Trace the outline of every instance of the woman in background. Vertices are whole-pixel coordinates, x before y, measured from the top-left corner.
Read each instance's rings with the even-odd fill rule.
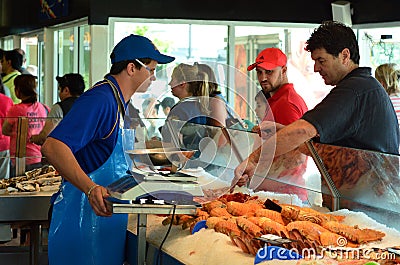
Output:
[[[217,81],[215,74],[213,70],[209,65],[205,64],[197,64],[200,71],[204,72],[205,76],[205,80],[208,84],[210,101],[209,103],[210,115],[209,119],[208,124],[214,126],[223,127],[241,130],[246,130],[251,129],[254,125],[250,121],[246,120],[242,120],[234,111],[229,105],[227,101],[219,89]]]
[[[375,73],[375,77],[382,85],[388,94],[391,100],[395,110],[399,122],[400,124],[400,90],[399,83],[400,71],[395,63],[388,63],[380,65],[376,68]]]
[[[209,94],[210,100],[209,104],[210,116],[208,123],[210,125],[222,127],[226,127],[226,121],[228,118],[227,105],[227,101],[222,95],[221,91],[219,91],[217,82],[215,74],[213,70],[209,65],[205,64],[197,64],[199,71],[203,72],[205,80],[209,89]]]
[[[4,122],[2,128],[3,134],[10,136],[10,145],[11,167],[10,177],[15,176],[15,158],[16,152],[17,130],[18,117],[28,117],[28,124],[26,148],[26,165],[25,170],[28,171],[42,166],[41,162],[42,156],[40,149],[41,147],[29,141],[30,137],[34,134],[39,134],[44,126],[46,117],[49,110],[48,107],[38,102],[38,97],[36,89],[37,87],[36,77],[27,74],[23,74],[16,77],[14,81],[16,97],[22,102],[12,106],[7,113],[7,117]]]
[[[206,129],[195,125],[198,124],[206,125],[209,114],[209,90],[206,74],[198,69],[198,64],[190,65],[182,63],[174,68],[169,84],[173,95],[179,98],[179,102],[173,106],[168,115],[166,122],[170,122],[171,126],[178,132],[179,132],[182,138],[179,142],[183,143],[184,147],[190,149],[198,149],[200,140],[205,137]],[[164,126],[162,130],[163,140],[167,142],[172,141],[171,136],[176,134],[170,131]]]

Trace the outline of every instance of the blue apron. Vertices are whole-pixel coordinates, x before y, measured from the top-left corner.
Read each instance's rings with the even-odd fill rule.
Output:
[[[125,245],[128,216],[127,214],[114,214],[110,217],[100,217],[95,214],[85,194],[67,181],[63,181],[60,190],[57,195],[54,202],[48,241],[48,256],[50,265],[122,265],[125,259]],[[95,183],[104,186],[108,185],[125,175],[128,169],[123,150],[121,129],[119,129],[117,144],[107,161],[99,168],[88,175]]]

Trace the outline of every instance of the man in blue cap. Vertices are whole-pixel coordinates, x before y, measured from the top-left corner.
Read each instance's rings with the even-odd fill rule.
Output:
[[[110,56],[112,65],[110,71],[103,80],[97,83],[77,99],[69,112],[51,133],[42,147],[42,152],[64,179],[59,192],[53,197],[51,222],[49,234],[49,264],[88,264],[121,265],[124,261],[125,238],[128,218],[126,214],[112,214],[106,207],[105,201],[109,195],[106,186],[124,176],[128,168],[126,164],[121,141],[122,122],[128,102],[134,93],[145,91],[155,79],[154,72],[158,63],[164,64],[172,62],[175,58],[160,53],[152,42],[147,38],[136,35],[130,35],[121,40],[114,48]]]

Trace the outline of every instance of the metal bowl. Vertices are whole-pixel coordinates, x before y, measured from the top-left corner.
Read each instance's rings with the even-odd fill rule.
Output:
[[[148,166],[152,169],[159,167],[174,166],[179,169],[183,167],[186,163],[194,154],[197,150],[183,150],[179,148],[152,148],[150,149],[139,149],[129,150],[125,151],[133,162],[137,168],[138,168],[144,165]]]

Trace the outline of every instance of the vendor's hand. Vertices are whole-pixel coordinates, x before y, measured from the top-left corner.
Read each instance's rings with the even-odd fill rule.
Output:
[[[106,188],[102,186],[98,186],[92,190],[89,197],[88,198],[89,202],[92,207],[95,214],[99,216],[108,217],[112,215],[112,211],[111,213],[107,208],[104,200],[110,196]]]
[[[256,169],[256,164],[247,159],[237,166],[234,172],[235,175],[231,183],[230,191],[231,193],[236,185],[240,187],[245,185],[252,179],[250,178],[254,175],[255,167]]]

